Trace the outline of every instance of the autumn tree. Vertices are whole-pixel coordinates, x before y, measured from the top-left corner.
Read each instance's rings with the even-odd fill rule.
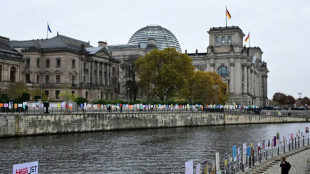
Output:
[[[293,96],[289,95],[287,96],[286,96],[285,100],[285,104],[288,105],[292,105],[296,103],[296,101]]]
[[[136,62],[136,70],[138,74],[139,80],[138,84],[146,93],[149,99],[154,98],[163,101],[175,96],[184,97],[188,93],[189,81],[190,78],[193,73],[194,68],[192,65],[192,59],[188,55],[177,52],[175,48],[167,48],[163,50],[159,50],[155,49],[143,57],[139,58]]]
[[[137,77],[135,69],[135,63],[137,59],[138,61],[138,55],[130,55],[129,57],[122,62],[120,66],[123,71],[125,72],[125,76],[123,77],[127,78],[125,85],[127,89],[128,88],[129,88],[129,92],[128,90],[130,97],[134,100],[132,101],[136,101],[138,89],[138,87],[136,79]]]
[[[214,98],[212,103],[221,104],[225,104],[229,97],[228,89],[228,85],[224,82],[223,82],[222,78],[218,75],[218,73],[211,71],[212,72],[207,72],[211,77],[213,81],[214,82],[212,86],[214,90]]]
[[[281,105],[285,105],[286,97],[286,95],[282,93],[278,92],[273,95],[273,99],[272,100],[279,103]]]
[[[214,96],[214,91],[212,87],[214,83],[213,79],[212,78],[209,73],[202,71],[195,71],[190,79],[188,97],[189,100],[200,100],[205,104],[209,104],[211,103]]]
[[[310,106],[310,99],[307,97],[303,97],[305,98],[302,98],[300,103],[303,105],[307,105]]]

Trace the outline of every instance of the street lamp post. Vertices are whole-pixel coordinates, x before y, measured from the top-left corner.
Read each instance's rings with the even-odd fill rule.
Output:
[[[129,111],[129,88],[127,88],[128,96],[128,103],[127,108],[128,106],[128,113]]]

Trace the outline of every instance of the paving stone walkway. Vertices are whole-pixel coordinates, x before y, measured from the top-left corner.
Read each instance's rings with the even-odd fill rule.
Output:
[[[310,158],[310,149],[309,149],[307,150],[306,150],[288,157],[287,158],[286,160],[291,164],[291,168],[289,172],[289,174],[310,174],[309,172],[305,173],[306,168],[307,164],[307,159]],[[262,173],[267,174],[281,174],[281,172],[280,161],[277,161],[273,166],[269,168],[264,172]]]

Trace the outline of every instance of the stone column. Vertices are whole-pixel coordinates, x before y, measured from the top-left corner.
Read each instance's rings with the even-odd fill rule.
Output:
[[[80,66],[79,66],[81,74],[80,72],[80,83],[83,82],[81,83],[86,83],[83,81],[84,77],[84,68],[85,70],[84,65],[84,61],[80,59],[79,63],[80,61]]]
[[[100,84],[99,77],[99,63],[97,60],[96,65],[97,65],[96,68],[96,83],[99,84]]]
[[[111,69],[111,65],[109,63],[107,66],[107,71],[108,69],[107,74],[107,85],[110,86],[110,74],[111,70],[109,69]]]
[[[251,87],[252,83],[251,74],[251,70],[249,66],[248,71],[248,92],[251,96],[252,92],[251,90],[253,89]]]
[[[104,80],[103,76],[104,78],[103,66],[104,66],[102,61],[101,63],[100,61],[100,65],[101,69],[100,67],[101,75],[100,85],[103,85],[104,81]]]
[[[87,78],[88,83],[91,83],[92,82],[91,77],[91,70],[92,72],[91,67],[91,62],[87,62],[88,66],[88,80]]]
[[[214,70],[215,64],[215,63],[210,63],[210,70],[212,71],[216,71]]]
[[[16,70],[16,82],[17,82],[21,81],[20,76],[20,66],[15,66],[17,67]],[[25,81],[26,83],[26,78]]]
[[[268,95],[267,86],[268,88],[267,82],[268,80],[268,76],[265,76],[265,95],[266,99]]]
[[[105,83],[105,64],[103,61],[102,66],[102,81],[103,79],[102,83],[103,85],[107,85]]]
[[[230,92],[233,93],[234,91],[234,64],[231,63],[230,66],[230,74],[229,72],[230,78],[230,84],[229,89],[230,87]]]
[[[247,93],[248,89],[247,91],[248,84],[247,77],[248,72],[247,65],[245,65],[244,68],[244,88],[242,89],[244,89],[243,93]]]

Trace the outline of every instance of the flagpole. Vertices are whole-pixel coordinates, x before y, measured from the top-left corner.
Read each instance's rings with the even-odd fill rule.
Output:
[[[250,46],[250,39],[251,41],[250,30],[249,32],[249,48]]]
[[[226,7],[225,15],[226,23],[226,28],[227,26],[227,5]]]
[[[47,40],[48,38],[48,22],[47,25],[47,29],[46,27],[47,31]]]

